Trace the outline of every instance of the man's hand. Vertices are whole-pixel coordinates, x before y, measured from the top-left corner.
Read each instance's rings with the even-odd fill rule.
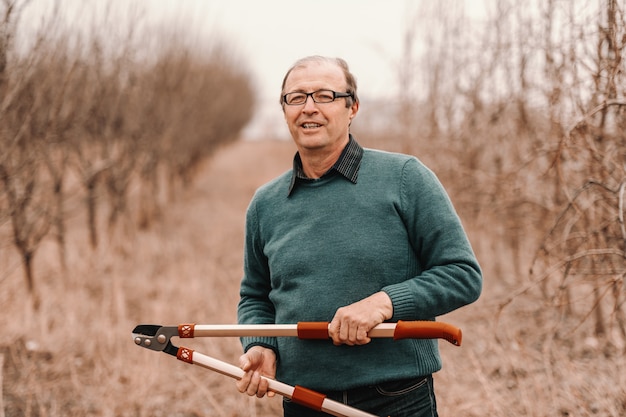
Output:
[[[387,294],[381,291],[350,305],[339,308],[336,312],[329,326],[329,334],[335,345],[347,344],[348,345],[361,345],[369,343],[372,340],[366,335],[370,330],[377,325],[389,319],[393,316],[393,306],[391,300]]]
[[[240,393],[246,393],[251,396],[255,395],[260,398],[267,394],[270,398],[276,394],[268,389],[268,381],[261,378],[263,376],[274,380],[276,372],[276,356],[273,350],[259,346],[254,346],[239,358],[239,365],[242,370],[246,372],[242,378],[236,384]]]

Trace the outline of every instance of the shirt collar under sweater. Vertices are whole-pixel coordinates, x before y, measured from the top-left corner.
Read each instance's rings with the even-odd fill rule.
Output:
[[[355,140],[352,135],[349,135],[349,142],[343,150],[340,156],[333,166],[320,178],[323,178],[336,172],[350,181],[356,184],[359,170],[364,150]],[[304,172],[299,152],[294,155],[292,175],[288,191],[290,196],[298,182],[303,181],[311,180]]]

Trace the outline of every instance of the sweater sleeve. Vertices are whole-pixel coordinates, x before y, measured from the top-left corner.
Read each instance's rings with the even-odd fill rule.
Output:
[[[275,312],[274,307],[269,298],[271,286],[268,262],[263,252],[262,243],[260,239],[255,200],[253,198],[246,215],[246,222],[244,256],[244,274],[240,288],[240,300],[238,306],[238,324],[275,324]],[[258,345],[273,349],[278,356],[277,342],[275,337],[242,337],[241,342],[245,352],[254,346]]]
[[[394,316],[391,320],[419,320],[430,319],[447,313],[477,300],[482,290],[482,275],[481,270],[459,218],[445,190],[433,172],[423,165],[415,158],[411,158],[404,165],[400,187],[401,213],[421,272],[403,282],[387,286],[383,289],[391,298],[394,309]]]

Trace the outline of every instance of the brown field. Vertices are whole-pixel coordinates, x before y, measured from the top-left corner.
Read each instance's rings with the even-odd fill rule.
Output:
[[[167,207],[163,220],[149,231],[140,231],[128,224],[94,252],[88,247],[84,219],[77,215],[69,225],[68,270],[64,273],[58,264],[54,242],[46,241],[35,259],[37,285],[43,297],[39,313],[33,312],[17,256],[10,247],[0,247],[0,326],[3,338],[0,344],[2,398],[0,417],[35,416],[173,416],[262,417],[279,415],[280,399],[253,399],[238,393],[232,379],[135,346],[130,332],[139,322],[169,325],[190,322],[206,324],[235,323],[241,269],[245,208],[256,187],[290,167],[293,145],[289,142],[238,142],[219,151],[211,162],[203,166],[195,182]],[[500,304],[523,282],[506,276],[514,273],[507,254],[487,233],[464,219],[485,274],[485,289],[480,301],[440,319],[461,326],[465,336],[461,348],[440,342],[445,368],[435,376],[440,416],[626,416],[626,361],[618,338],[597,339],[581,331],[569,338],[556,338],[531,297],[520,297],[497,318]],[[237,339],[193,339],[184,345],[233,364],[242,351]],[[4,238],[9,227],[0,227]]]
[[[281,399],[256,399],[238,394],[233,379],[136,346],[130,333],[137,324],[234,324],[242,266],[244,213],[255,188],[292,166],[293,143],[276,141],[236,141],[262,104],[252,70],[258,63],[218,33],[201,42],[188,25],[153,25],[144,20],[140,8],[129,6],[127,28],[119,18],[87,6],[95,13],[87,32],[58,12],[34,20],[24,11],[38,2],[5,0],[0,5],[0,268],[0,417],[195,417],[280,416]],[[403,15],[401,57],[372,52],[372,59],[385,59],[396,80],[381,98],[362,94],[362,109],[353,131],[363,145],[416,154],[440,176],[459,212],[484,270],[485,288],[479,301],[440,319],[461,327],[465,336],[461,348],[440,342],[445,368],[435,376],[440,416],[626,417],[626,79],[626,0],[524,2],[485,0],[485,19],[472,17],[468,5],[453,1],[417,2]],[[183,344],[235,365],[242,349],[237,338],[201,338]],[[273,138],[269,123],[251,130]],[[142,2],[105,1],[109,6]]]

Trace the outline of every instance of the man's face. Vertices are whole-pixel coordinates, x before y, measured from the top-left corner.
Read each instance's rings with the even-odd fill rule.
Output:
[[[346,98],[338,98],[334,101],[329,103],[316,103],[309,96],[304,104],[291,106],[284,104],[284,116],[291,134],[299,151],[327,150],[331,151],[344,147],[348,140],[349,134],[349,124],[358,111],[358,102],[346,108]],[[345,77],[341,68],[331,63],[324,62],[320,63],[312,62],[303,67],[293,69],[286,80],[284,93],[297,92],[310,93],[321,89],[332,90],[336,92],[346,92],[346,84]]]

